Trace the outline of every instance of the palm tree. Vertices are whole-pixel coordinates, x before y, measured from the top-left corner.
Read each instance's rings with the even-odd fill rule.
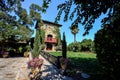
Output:
[[[73,50],[75,53],[77,49],[76,42],[76,34],[78,33],[79,29],[78,30],[78,25],[74,25],[70,27],[71,32],[74,36],[74,46]]]
[[[78,25],[74,25],[70,27],[71,32],[74,36],[74,45],[76,42],[76,34],[78,33],[79,29],[78,30]]]

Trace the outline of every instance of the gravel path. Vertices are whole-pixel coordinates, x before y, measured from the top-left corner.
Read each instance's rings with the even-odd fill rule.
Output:
[[[31,53],[29,58],[20,57],[12,58],[0,58],[0,80],[29,80],[28,74],[30,73],[30,69],[27,68],[27,61],[28,63],[29,59],[33,59],[31,57]],[[39,58],[41,58],[45,61],[44,62],[41,68],[40,75],[40,76],[38,80],[71,80],[73,79],[65,76],[61,76],[63,75],[59,74],[59,70],[53,65],[50,63],[44,58],[40,55],[39,54]]]
[[[41,68],[41,79],[44,80],[72,80],[72,78],[66,76],[62,76],[59,72],[59,71],[55,66],[50,63],[44,58],[40,55],[39,54],[39,58],[42,58],[44,60],[43,64]]]
[[[27,68],[27,64],[26,64],[28,60],[28,58],[21,57],[18,57],[14,58],[0,58],[0,80],[29,80],[28,77],[29,70]]]

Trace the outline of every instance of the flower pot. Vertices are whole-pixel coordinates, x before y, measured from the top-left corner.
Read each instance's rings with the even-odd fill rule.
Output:
[[[29,56],[28,52],[24,52],[24,57],[29,57]]]
[[[9,52],[4,52],[2,55],[3,58],[8,58],[9,56]]]
[[[60,58],[60,64],[62,69],[65,70],[67,68],[68,60],[67,58],[62,58],[64,57]]]
[[[66,70],[67,66],[67,64],[61,64],[61,68],[64,70]]]

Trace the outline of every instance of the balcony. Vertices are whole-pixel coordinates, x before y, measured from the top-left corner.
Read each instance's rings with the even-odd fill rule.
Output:
[[[46,38],[45,42],[48,43],[57,43],[57,39],[55,38]]]

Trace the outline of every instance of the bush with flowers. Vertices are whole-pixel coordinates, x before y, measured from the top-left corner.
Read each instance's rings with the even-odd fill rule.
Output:
[[[33,77],[38,74],[41,69],[41,67],[43,63],[43,59],[38,58],[34,58],[34,59],[29,61],[28,64],[28,68],[32,70],[31,71]]]

